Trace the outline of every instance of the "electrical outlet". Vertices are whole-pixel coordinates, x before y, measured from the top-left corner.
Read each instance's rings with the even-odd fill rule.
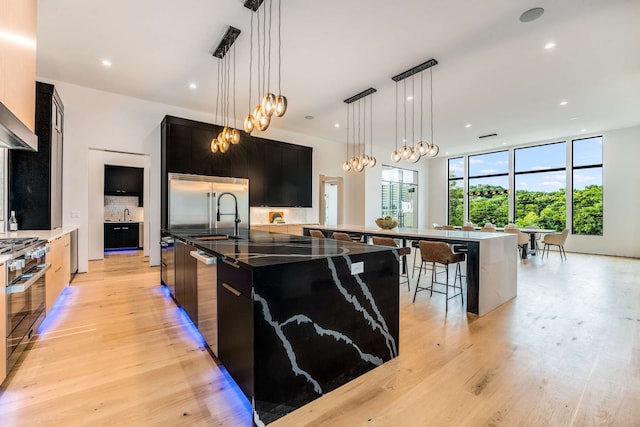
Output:
[[[361,262],[353,263],[351,265],[351,274],[353,275],[360,274],[364,272],[364,263],[362,260]]]

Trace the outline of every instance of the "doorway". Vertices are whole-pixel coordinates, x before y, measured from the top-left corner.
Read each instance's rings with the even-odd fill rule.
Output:
[[[326,226],[336,226],[342,224],[342,208],[343,186],[343,177],[328,177],[320,174],[320,191],[319,216],[320,224]]]

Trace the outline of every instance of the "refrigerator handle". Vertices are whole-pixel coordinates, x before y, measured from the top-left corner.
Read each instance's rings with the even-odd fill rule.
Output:
[[[210,230],[214,230],[214,224],[215,219],[214,212],[215,201],[216,193],[212,192],[208,192],[210,193],[207,193],[208,205],[208,226]]]

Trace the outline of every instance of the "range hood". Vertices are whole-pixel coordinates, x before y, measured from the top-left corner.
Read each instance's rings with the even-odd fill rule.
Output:
[[[38,139],[36,135],[1,102],[0,103],[0,148],[17,149],[32,151],[37,151],[38,147]]]

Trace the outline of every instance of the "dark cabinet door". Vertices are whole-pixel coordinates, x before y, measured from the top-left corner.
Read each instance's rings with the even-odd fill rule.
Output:
[[[104,195],[127,196],[134,196],[138,197],[138,206],[143,207],[143,188],[144,184],[143,180],[144,172],[143,168],[121,166],[117,165],[105,165],[104,186]]]
[[[184,173],[191,173],[192,162],[191,159],[191,127],[181,124],[171,123],[167,125],[167,132],[165,144],[166,154],[166,160],[167,172]]]
[[[38,137],[38,151],[8,150],[8,211],[15,211],[20,229],[41,230],[48,230],[62,226],[62,141],[64,110],[62,102],[54,86],[46,83],[36,82],[36,91],[35,132]]]
[[[250,399],[253,394],[253,359],[254,355],[253,342],[253,306],[251,298],[252,274],[250,270],[230,266],[221,262],[218,266],[218,356],[222,363],[246,396]]]
[[[175,292],[174,297],[178,305],[182,307],[194,324],[197,324],[197,316],[198,312],[197,305],[197,267],[195,258],[190,256],[190,252],[197,249],[192,245],[188,244],[176,239],[175,248]]]
[[[300,147],[296,149],[295,164],[296,166],[295,181],[297,185],[296,190],[296,197],[293,206],[308,207],[312,207],[312,154],[313,152],[311,147]]]
[[[139,223],[104,223],[104,249],[110,249],[139,248]]]
[[[265,159],[265,145],[252,141],[248,146],[248,168],[249,189],[250,205],[255,207],[266,206],[265,197],[265,181],[264,177]]]

